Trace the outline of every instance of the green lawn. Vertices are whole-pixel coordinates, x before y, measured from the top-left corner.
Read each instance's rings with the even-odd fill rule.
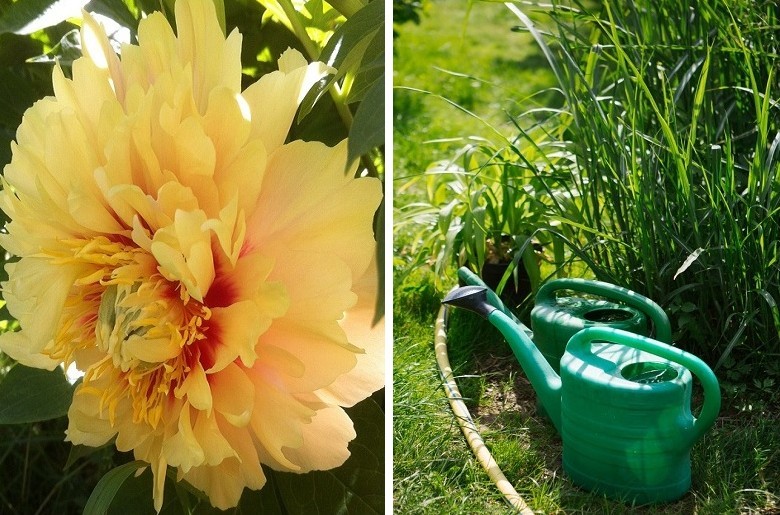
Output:
[[[466,144],[469,138],[497,138],[494,129],[505,135],[512,134],[510,118],[526,111],[530,105],[541,105],[551,101],[555,94],[545,91],[553,85],[553,77],[545,70],[542,57],[527,34],[510,31],[518,22],[501,4],[475,2],[470,10],[468,0],[436,0],[429,3],[420,25],[406,24],[397,28],[401,36],[394,41],[393,94],[394,175],[396,186],[410,176],[422,173],[431,162],[450,157],[454,150]],[[443,97],[474,113],[478,119],[460,111],[439,97]],[[403,89],[411,87],[431,94]]]
[[[536,415],[534,393],[499,334],[467,313],[455,313],[450,323],[450,357],[461,390],[498,464],[531,508],[542,513],[777,513],[780,507],[780,438],[778,413],[753,405],[744,399],[727,399],[714,428],[692,449],[692,490],[678,502],[648,507],[630,507],[578,489],[566,478],[561,465],[561,440],[546,420]],[[394,90],[394,178],[396,208],[414,200],[419,191],[404,188],[408,178],[421,174],[432,161],[448,158],[471,137],[495,139],[491,126],[510,138],[513,133],[508,119],[540,104],[555,104],[560,98],[549,90],[553,81],[529,35],[509,31],[516,22],[501,3],[475,3],[467,19],[467,1],[443,0],[432,2],[420,25],[402,25],[394,50],[394,85],[426,90],[449,99],[478,115],[474,118],[435,96],[401,89]],[[511,512],[469,450],[448,405],[436,364],[433,348],[433,323],[446,288],[436,285],[432,273],[425,267],[408,271],[408,234],[395,234],[394,286],[393,441],[394,454],[393,495],[394,513],[459,514]]]

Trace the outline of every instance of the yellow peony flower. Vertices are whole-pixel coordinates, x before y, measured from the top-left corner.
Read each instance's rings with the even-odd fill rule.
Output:
[[[317,142],[285,141],[297,108],[307,90],[330,70],[321,63],[308,64],[300,53],[289,49],[279,60],[279,68],[241,92],[241,34],[222,35],[211,0],[179,0],[176,4],[177,36],[160,12],[140,22],[137,45],[124,45],[118,58],[101,27],[86,13],[81,35],[85,55],[73,63],[73,78],[68,80],[58,66],[53,71],[54,96],[42,99],[26,112],[13,145],[13,160],[5,169],[0,204],[11,220],[0,243],[20,260],[7,266],[10,278],[2,286],[9,311],[19,322],[22,330],[0,336],[0,349],[25,365],[50,369],[75,363],[85,374],[70,405],[67,441],[96,447],[114,439],[116,447],[150,464],[154,479],[154,507],[161,509],[166,467],[176,467],[179,478],[206,492],[214,506],[225,509],[236,505],[244,488],[259,489],[266,483],[261,463],[280,471],[302,472],[339,467],[349,455],[347,443],[355,437],[353,424],[341,407],[353,405],[383,386],[383,327],[372,325],[377,277],[372,219],[382,196],[379,180],[345,174],[346,141],[332,148]]]

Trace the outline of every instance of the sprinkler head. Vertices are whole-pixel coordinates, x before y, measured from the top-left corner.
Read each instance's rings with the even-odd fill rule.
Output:
[[[480,286],[463,286],[452,291],[442,300],[442,304],[450,305],[456,307],[466,309],[486,318],[493,312],[498,309],[490,304],[487,299],[487,288]]]

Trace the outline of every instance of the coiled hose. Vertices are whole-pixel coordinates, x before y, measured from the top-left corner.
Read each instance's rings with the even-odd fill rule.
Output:
[[[532,511],[507,479],[492,456],[480,434],[463,400],[455,381],[448,357],[446,328],[449,311],[447,305],[442,305],[436,318],[434,343],[437,362],[443,380],[443,384],[452,410],[459,425],[467,441],[475,456],[510,506],[523,515],[533,515]]]

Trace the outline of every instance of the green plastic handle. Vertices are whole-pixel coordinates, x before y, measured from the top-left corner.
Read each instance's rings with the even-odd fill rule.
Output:
[[[694,422],[688,444],[690,448],[714,423],[720,410],[721,400],[719,384],[714,373],[707,364],[694,355],[656,340],[618,329],[600,326],[593,326],[580,331],[569,340],[568,347],[574,351],[579,347],[584,350],[589,350],[591,344],[596,341],[620,344],[653,354],[686,367],[700,380],[704,391],[704,402],[699,416]]]
[[[655,338],[661,342],[672,343],[671,326],[667,315],[659,305],[650,299],[631,290],[608,283],[599,281],[574,278],[564,278],[550,281],[541,286],[536,296],[536,303],[554,302],[556,298],[554,293],[560,290],[570,290],[599,296],[611,300],[621,302],[642,312],[652,320],[655,332]]]

